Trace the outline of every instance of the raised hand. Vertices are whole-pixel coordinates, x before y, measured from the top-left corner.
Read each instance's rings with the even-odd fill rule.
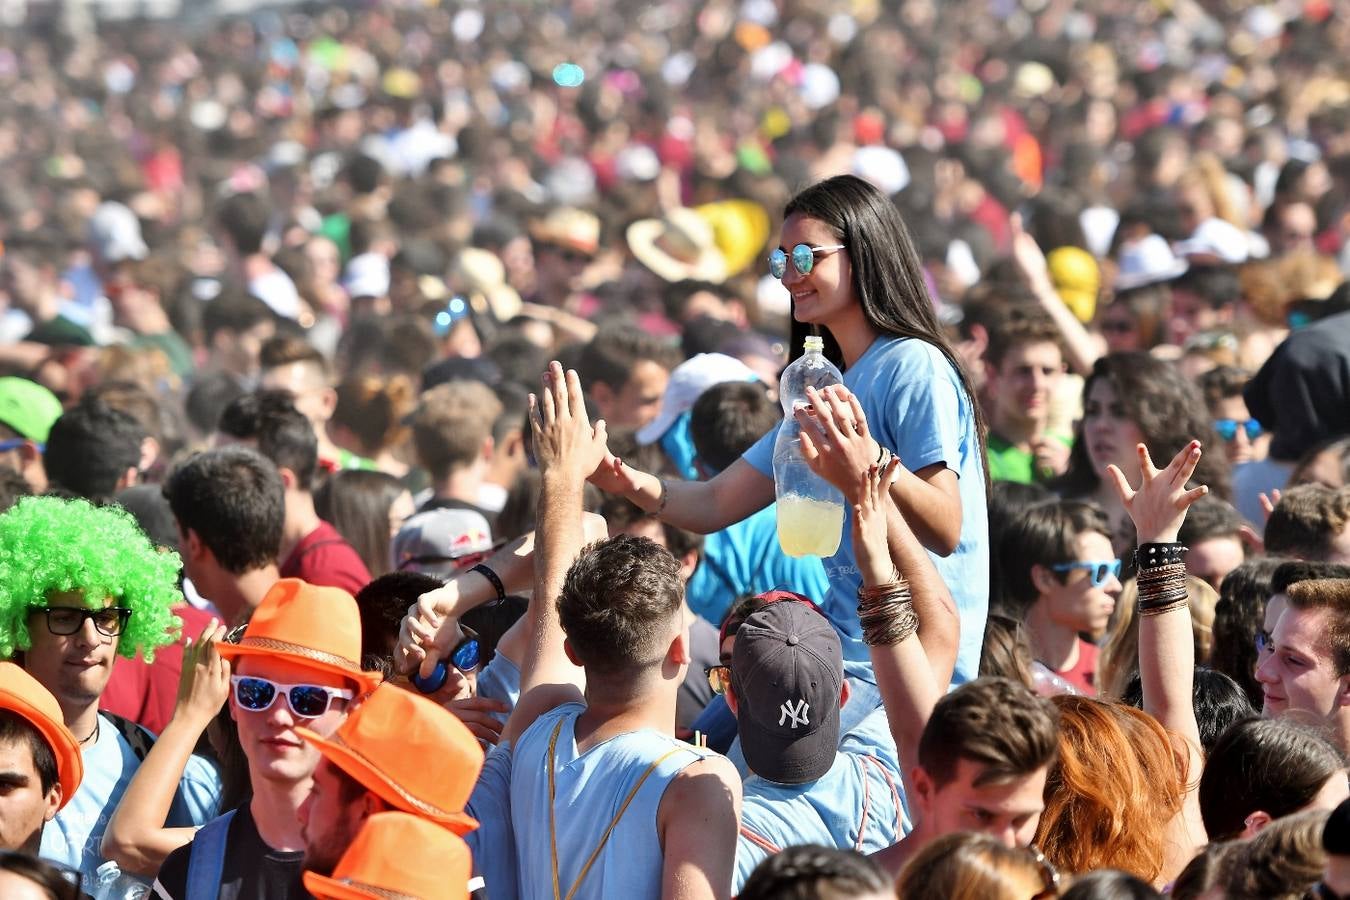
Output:
[[[190,636],[184,642],[183,658],[176,703],[175,716],[184,715],[194,717],[203,729],[219,711],[228,698],[230,687],[230,664],[217,651],[218,642],[224,638],[228,630],[213,618],[195,642]]]
[[[865,415],[855,395],[841,385],[833,385],[822,391],[807,387],[807,394],[812,406],[799,408],[794,414],[800,427],[802,455],[812,471],[842,491],[850,503],[859,503],[867,489],[869,469],[876,464],[880,448],[870,434]]]
[[[578,375],[573,369],[564,373],[560,364],[554,361],[542,378],[543,390],[529,399],[530,421],[534,453],[542,474],[556,473],[579,485],[586,479],[592,477],[610,456],[607,449],[605,423],[600,419],[593,427],[588,417]]]
[[[859,570],[864,585],[870,586],[895,580],[895,566],[891,558],[888,541],[887,515],[891,500],[888,490],[894,481],[900,464],[898,459],[893,458],[885,467],[870,466],[866,474],[864,487],[858,500],[853,506],[852,540]]]
[[[438,661],[450,652],[463,636],[456,619],[447,616],[440,610],[438,595],[445,587],[422,595],[410,608],[400,624],[400,632],[393,656],[396,670],[404,674],[412,674],[415,670],[423,677],[430,677]]]
[[[1182,449],[1164,469],[1159,470],[1155,467],[1146,447],[1142,444],[1136,445],[1140,461],[1141,481],[1137,490],[1132,488],[1121,470],[1113,465],[1107,467],[1123,506],[1134,522],[1138,543],[1175,542],[1189,506],[1208,493],[1208,487],[1203,485],[1187,490],[1186,485],[1193,474],[1202,454],[1200,442],[1194,439]]]

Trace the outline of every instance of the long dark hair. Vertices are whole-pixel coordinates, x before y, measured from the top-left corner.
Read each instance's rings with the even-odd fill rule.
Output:
[[[918,254],[901,215],[891,200],[863,179],[850,175],[840,175],[814,184],[794,196],[785,207],[784,217],[799,214],[827,224],[847,250],[852,268],[852,287],[869,325],[882,334],[922,340],[938,348],[956,372],[973,412],[982,467],[985,459],[985,418],[972,382],[961,359],[944,334],[933,305]],[[791,327],[791,359],[801,355],[805,337],[812,332],[812,326],[797,321],[794,314]],[[825,330],[825,355],[842,368],[842,353],[836,340]]]
[[[342,470],[330,477],[314,495],[316,511],[320,517],[331,524],[354,548],[374,578],[392,570],[390,555],[389,513],[392,505],[406,489],[398,479],[384,472],[361,470]]]
[[[1108,379],[1128,417],[1139,429],[1155,465],[1162,469],[1191,439],[1199,439],[1206,450],[1194,474],[1193,482],[1209,486],[1211,494],[1225,500],[1231,499],[1230,473],[1227,461],[1198,388],[1173,364],[1144,352],[1121,352],[1098,359],[1084,385],[1083,396],[1085,400],[1096,381]],[[1050,486],[1063,496],[1079,497],[1093,493],[1101,482],[1088,455],[1081,420],[1078,425],[1067,471]]]

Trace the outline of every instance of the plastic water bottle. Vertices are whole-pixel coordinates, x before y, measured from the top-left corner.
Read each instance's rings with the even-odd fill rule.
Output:
[[[787,367],[781,376],[779,397],[784,409],[784,418],[776,439],[773,457],[776,498],[777,532],[783,552],[791,557],[813,556],[828,557],[837,551],[841,540],[844,518],[844,497],[839,490],[812,472],[802,456],[799,425],[794,414],[797,408],[811,405],[805,389],[812,387],[821,390],[842,382],[842,374],[823,354],[823,337],[807,336],[804,355]]]

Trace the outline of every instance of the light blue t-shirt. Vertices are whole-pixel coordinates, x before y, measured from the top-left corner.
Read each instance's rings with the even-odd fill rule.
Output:
[[[755,867],[768,856],[784,848],[800,844],[817,844],[869,854],[889,846],[909,832],[911,827],[904,805],[902,781],[884,710],[876,710],[843,740],[831,770],[819,779],[808,784],[784,785],[753,776],[746,780],[732,894],[738,893]]]
[[[776,535],[776,508],[773,504],[705,538],[703,557],[686,587],[686,599],[691,611],[718,627],[736,597],[778,589],[792,590],[820,603],[826,598],[830,587],[821,562],[817,557],[792,558],[783,553]]]
[[[556,817],[558,879],[563,894],[568,895],[631,791],[638,788],[600,852],[574,892],[575,900],[607,900],[611,898],[651,898],[660,897],[664,858],[657,826],[657,815],[662,796],[673,779],[688,765],[714,754],[648,728],[618,735],[579,754],[575,739],[575,722],[586,707],[581,703],[565,703],[539,717],[519,738],[514,748],[510,781],[510,817],[515,840],[520,897],[533,898],[553,896],[553,859],[550,834],[549,745],[556,728],[561,721],[554,757],[556,794],[551,805]],[[643,775],[659,760],[659,764],[643,782]]]
[[[509,707],[507,713],[489,713],[504,725],[519,699],[521,679],[521,674],[517,665],[498,651],[489,663],[478,675],[476,686],[476,696],[499,700]]]
[[[957,548],[949,557],[929,554],[953,596],[960,616],[960,645],[952,684],[961,684],[977,676],[988,605],[989,584],[988,531],[984,470],[976,430],[975,412],[965,394],[956,371],[936,347],[922,340],[881,336],[844,375],[844,384],[858,397],[874,439],[897,454],[908,470],[913,471],[941,462],[958,474],[963,523]],[[845,660],[863,663],[869,659],[856,614],[856,593],[860,580],[851,539],[852,514],[846,503],[842,538],[838,551],[823,562],[832,591],[822,610],[841,634]],[[776,428],[747,451],[744,457],[758,472],[773,477],[772,458]]]
[[[472,855],[475,875],[482,877],[489,897],[493,900],[516,900],[519,896],[516,847],[512,828],[510,787],[512,772],[512,752],[510,742],[493,747],[488,753],[483,768],[466,807],[466,812],[479,822],[479,827],[464,836]]]
[[[101,842],[107,826],[140,763],[131,746],[108,717],[100,715],[98,741],[83,750],[84,777],[73,798],[43,830],[39,856],[80,870],[89,885],[95,884],[97,868],[105,861],[101,851]],[[189,760],[166,822],[169,827],[199,826],[217,816],[222,787],[215,764],[195,754]]]

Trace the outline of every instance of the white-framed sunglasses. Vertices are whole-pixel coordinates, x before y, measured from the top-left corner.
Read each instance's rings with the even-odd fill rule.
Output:
[[[834,252],[839,250],[846,249],[845,245],[830,245],[813,247],[800,242],[791,249],[791,258],[793,266],[799,274],[806,275],[812,271],[816,254]],[[772,251],[768,258],[770,272],[773,277],[781,279],[786,273],[789,254],[780,247]]]

